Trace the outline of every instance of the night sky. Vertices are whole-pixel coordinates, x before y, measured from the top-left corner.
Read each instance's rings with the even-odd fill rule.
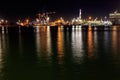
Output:
[[[70,19],[74,17],[77,17],[79,12],[80,7],[82,10],[82,16],[85,18],[89,16],[95,16],[93,17],[100,16],[98,17],[108,16],[109,13],[114,11],[117,10],[119,11],[120,9],[119,4],[120,6],[120,1],[118,0],[2,0],[4,1],[0,2],[0,17],[4,17],[10,19],[15,19],[27,17],[36,17],[36,14],[39,12],[50,12],[52,11],[57,13],[51,16],[57,17],[61,17],[62,16],[66,18],[64,19]]]

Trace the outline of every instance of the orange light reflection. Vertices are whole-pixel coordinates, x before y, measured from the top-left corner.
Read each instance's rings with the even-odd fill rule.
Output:
[[[92,27],[90,25],[88,28],[88,31],[92,31]]]
[[[117,31],[117,26],[113,26],[113,31]]]
[[[117,39],[118,41],[117,37],[117,33],[118,35],[117,31],[113,31],[112,34],[112,49],[115,57],[116,55],[117,57],[117,51],[118,49],[117,50],[118,43]],[[116,28],[116,27],[115,26],[115,28]]]
[[[93,39],[92,32],[93,31],[88,31],[88,56],[89,58],[93,57],[94,53],[93,55],[93,42],[92,37]]]
[[[62,35],[60,27],[58,27],[57,40],[57,45],[58,49],[57,47],[58,51],[58,64],[62,64],[63,58],[63,46]]]

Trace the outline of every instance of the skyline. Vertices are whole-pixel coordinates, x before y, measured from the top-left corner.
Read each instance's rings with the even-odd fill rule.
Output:
[[[85,18],[89,16],[97,17],[97,16],[101,17],[108,16],[108,14],[115,11],[116,10],[120,11],[118,10],[120,9],[119,7],[120,1],[116,0],[112,0],[108,2],[107,0],[106,1],[104,0],[99,0],[101,1],[95,0],[91,0],[93,1],[87,0],[72,0],[68,1],[62,0],[58,1],[50,0],[25,0],[27,1],[23,0],[19,0],[15,1],[14,0],[8,1],[10,0],[5,0],[0,3],[0,17],[16,20],[18,18],[33,17],[37,17],[36,14],[40,12],[49,12],[53,11],[57,13],[52,16],[53,17],[60,17],[62,16],[66,18],[64,19],[70,19],[74,17],[78,17],[79,13],[79,9],[82,9],[82,17],[86,17]]]

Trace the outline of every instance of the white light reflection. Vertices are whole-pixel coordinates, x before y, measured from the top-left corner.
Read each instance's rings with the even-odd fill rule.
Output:
[[[3,40],[3,36],[5,35],[1,36],[3,35],[0,35],[0,64],[1,66],[2,56],[2,52],[3,44],[2,46]]]
[[[19,33],[21,33],[21,30],[19,25]],[[8,30],[7,29],[7,31],[8,31]]]
[[[63,28],[65,27],[61,25],[61,30],[65,29]]]
[[[76,31],[72,32],[72,46],[73,56],[75,63],[79,63],[78,64],[82,63],[84,54],[82,53],[84,52],[83,47],[82,35],[82,31]]]
[[[94,41],[93,39],[94,43],[92,44],[94,45],[94,49],[95,53],[97,53],[98,49],[98,38],[97,31],[94,31],[93,36]],[[94,54],[94,57],[97,58],[99,56],[97,55],[99,54]]]
[[[106,49],[110,40],[109,37],[110,36],[108,31],[105,31],[104,34],[104,44],[105,44],[104,46]]]
[[[97,47],[98,40],[97,37],[98,39],[97,32],[98,31],[94,31],[94,37],[93,35],[94,39],[94,43],[96,44]]]
[[[97,27],[94,27],[95,32],[97,29]]]
[[[79,27],[79,31],[81,31],[82,30],[82,26],[80,25]]]
[[[50,29],[50,26],[47,26],[47,30],[49,33]]]
[[[80,28],[78,27],[80,26],[76,25],[76,29]]]
[[[2,34],[4,34],[5,29],[3,28],[6,28],[2,26]]]
[[[75,27],[73,24],[72,29],[73,32],[75,28]]]
[[[43,27],[37,27],[36,38],[36,45],[37,49],[38,57],[44,57],[44,59],[46,59],[49,63],[49,59],[51,54],[51,39],[50,26],[46,26],[48,27],[45,26]]]
[[[43,27],[38,27],[37,30],[38,31],[40,32],[37,32],[36,37],[36,41],[37,45],[36,43],[37,47],[37,52],[39,57],[47,57],[47,29],[44,25]]]
[[[22,53],[23,53],[23,45],[21,33],[19,33],[19,52]],[[21,56],[23,55],[21,54],[20,54]]]
[[[37,50],[38,54],[40,52],[39,48],[40,50],[40,44],[39,46],[40,42],[39,40],[40,40],[39,27],[36,27],[36,40]]]
[[[48,26],[47,29],[47,50],[49,58],[52,52],[50,51],[52,51],[51,46],[51,37],[50,26]]]
[[[5,38],[6,38],[4,33],[3,33],[1,34],[0,35],[0,73],[2,70],[3,66],[2,62],[3,64],[2,60],[3,62],[3,56],[2,58],[3,54],[3,51],[6,51],[4,50],[7,46],[6,47],[6,42]]]

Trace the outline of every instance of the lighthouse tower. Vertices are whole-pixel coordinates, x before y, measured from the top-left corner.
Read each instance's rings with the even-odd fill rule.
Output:
[[[82,16],[81,8],[79,11],[79,19],[81,19],[81,14]]]

